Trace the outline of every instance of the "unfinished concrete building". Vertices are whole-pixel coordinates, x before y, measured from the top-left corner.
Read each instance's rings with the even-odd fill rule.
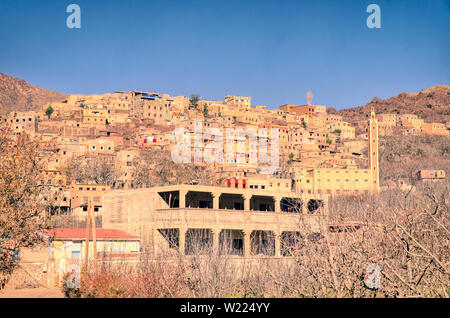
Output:
[[[247,257],[260,254],[271,256],[290,256],[296,245],[309,235],[325,235],[328,213],[326,196],[302,195],[290,191],[278,192],[263,190],[191,185],[176,185],[143,189],[114,191],[104,195],[103,227],[119,229],[141,237],[142,247],[155,255],[164,252],[179,252],[183,254],[218,252],[222,254],[233,254]]]

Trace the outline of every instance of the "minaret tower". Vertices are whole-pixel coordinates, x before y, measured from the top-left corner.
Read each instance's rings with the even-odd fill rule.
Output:
[[[374,109],[372,106],[370,117],[368,131],[368,140],[369,144],[368,155],[369,160],[370,176],[372,191],[373,194],[379,194],[379,169],[378,132],[378,122],[376,118]]]

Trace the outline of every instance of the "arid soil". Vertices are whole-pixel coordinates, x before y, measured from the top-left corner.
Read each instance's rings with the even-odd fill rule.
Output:
[[[0,290],[0,298],[63,298],[64,296],[60,287],[54,287],[46,288],[48,287],[26,288],[22,288],[18,289],[14,286],[8,285],[2,290]]]

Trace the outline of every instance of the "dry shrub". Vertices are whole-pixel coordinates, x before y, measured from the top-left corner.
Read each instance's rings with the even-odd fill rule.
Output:
[[[234,255],[220,255],[205,245],[192,248],[188,256],[178,255],[156,259],[143,257],[137,266],[128,269],[124,264],[102,269],[97,273],[89,273],[82,283],[81,297],[449,297],[449,238],[450,186],[448,180],[434,183],[417,183],[412,190],[404,191],[397,187],[381,192],[379,196],[371,196],[364,198],[333,197],[329,202],[330,232],[321,234],[309,233],[299,226],[300,237],[292,256],[277,258],[257,255],[247,258]],[[379,268],[379,285],[370,283],[374,273],[372,266]]]
[[[67,283],[68,274],[64,279],[65,282],[63,286],[64,292],[67,297],[98,298],[156,298],[181,297],[185,294],[184,269],[184,265],[179,263],[169,263],[161,261],[157,262],[146,262],[144,267],[142,263],[137,267],[124,264],[114,265],[103,263],[101,268],[95,271],[91,265],[89,272],[81,274],[81,289],[69,288]]]

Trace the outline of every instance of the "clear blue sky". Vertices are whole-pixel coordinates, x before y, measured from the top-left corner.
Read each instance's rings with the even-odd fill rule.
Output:
[[[413,92],[439,84],[450,85],[450,0],[337,0],[333,1],[269,0],[212,0],[114,1],[74,0],[66,1],[0,0],[0,72],[27,80],[34,85],[66,93],[79,93],[86,94],[143,89],[178,95],[197,93],[208,99],[223,99],[226,94],[252,96],[252,105],[263,104],[273,108],[285,103],[306,104],[306,93],[310,89],[314,96],[313,103],[339,108],[362,105],[376,96],[386,98],[401,92]],[[81,6],[81,30],[66,28],[66,8],[71,2]],[[381,7],[381,29],[368,29],[366,7],[374,2]]]

